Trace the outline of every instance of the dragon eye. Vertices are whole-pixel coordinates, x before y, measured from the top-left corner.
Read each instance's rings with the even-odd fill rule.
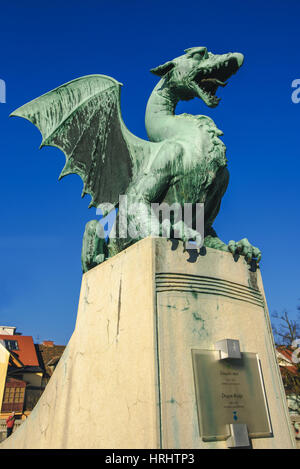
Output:
[[[207,49],[205,48],[203,48],[199,50],[193,54],[193,58],[196,60],[200,60],[207,56]]]

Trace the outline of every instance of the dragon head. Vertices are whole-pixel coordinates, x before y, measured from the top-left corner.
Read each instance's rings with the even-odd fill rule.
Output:
[[[163,87],[168,87],[173,94],[180,100],[189,100],[198,97],[202,99],[208,107],[216,107],[219,103],[220,99],[215,94],[219,86],[225,87],[227,81],[242,65],[244,58],[242,54],[238,53],[229,53],[221,55],[216,55],[207,51],[207,47],[194,47],[185,50],[185,55],[180,56],[170,61],[151,70],[151,72],[163,78]]]

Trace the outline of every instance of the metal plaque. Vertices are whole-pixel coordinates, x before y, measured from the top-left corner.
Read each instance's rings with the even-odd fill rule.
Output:
[[[220,360],[220,351],[200,350],[193,349],[192,354],[195,386],[200,433],[203,441],[223,440],[231,437],[230,424],[246,424],[250,438],[261,437],[272,437],[272,432],[263,382],[259,359],[257,353],[241,353],[241,358]]]

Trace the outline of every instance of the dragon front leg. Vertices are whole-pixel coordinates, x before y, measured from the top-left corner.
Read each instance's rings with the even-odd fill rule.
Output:
[[[107,249],[106,243],[102,234],[98,232],[102,228],[98,220],[90,220],[86,225],[82,245],[82,251],[81,256],[82,268],[83,274],[89,270],[104,261],[108,254]]]

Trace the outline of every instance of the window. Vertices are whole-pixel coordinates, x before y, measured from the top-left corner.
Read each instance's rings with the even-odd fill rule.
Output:
[[[18,343],[16,340],[4,340],[6,349],[10,351],[19,350]]]
[[[25,387],[6,387],[3,399],[1,412],[9,412],[14,411],[21,412],[23,409],[25,394]]]

